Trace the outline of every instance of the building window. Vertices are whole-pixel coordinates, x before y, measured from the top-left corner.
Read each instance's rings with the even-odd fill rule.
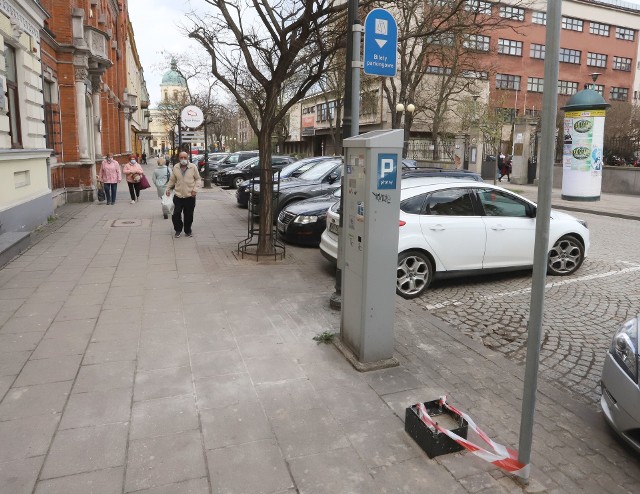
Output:
[[[463,45],[470,50],[485,51],[489,51],[490,47],[490,37],[481,35],[467,35]]]
[[[434,44],[444,46],[454,46],[454,37],[453,33],[447,32],[443,32],[445,33],[440,33],[427,37],[427,43]]]
[[[611,67],[615,70],[626,71],[631,71],[631,64],[632,60],[629,58],[614,56],[613,59],[613,67]]]
[[[635,31],[632,29],[620,27],[616,27],[616,38],[624,40],[633,41],[635,37]]]
[[[491,15],[491,3],[486,1],[478,0],[467,0],[465,10],[479,14]]]
[[[22,141],[20,121],[19,99],[17,73],[16,56],[16,51],[11,45],[5,45],[5,69],[7,89],[7,95],[8,105],[11,142],[12,148],[22,148]]]
[[[476,79],[487,80],[488,78],[488,73],[484,71],[463,71],[461,75],[465,78]]]
[[[52,149],[56,154],[60,154],[62,146],[61,140],[60,117],[59,105],[57,103],[57,96],[55,88],[55,83],[44,79],[43,84],[43,89],[44,111],[46,136],[46,145],[48,149]]]
[[[594,84],[592,84],[591,87],[593,90],[599,93],[603,96],[604,96],[604,85]]]
[[[498,119],[506,124],[507,122],[511,123],[513,122],[518,113],[517,109],[511,108],[496,108],[495,113]]]
[[[496,88],[499,89],[520,90],[520,76],[507,74],[501,74],[497,73],[496,76]]]
[[[545,25],[546,25],[546,13],[544,12],[538,12],[534,11],[532,14],[532,23],[536,24]]]
[[[587,61],[587,65],[590,66],[606,68],[608,55],[604,54],[601,54],[588,52]]]
[[[540,118],[541,116],[541,111],[538,109],[534,109],[525,109],[525,115],[529,117],[536,118]]]
[[[611,100],[622,101],[627,101],[628,95],[628,88],[612,87],[610,91],[610,98]]]
[[[543,92],[544,82],[544,78],[530,77],[528,79],[527,86],[527,90],[531,92],[539,92],[539,93]]]
[[[535,44],[531,44],[530,49],[530,58],[540,59],[544,59],[545,57],[545,45]]]
[[[502,54],[518,56],[522,56],[522,50],[523,42],[519,41],[504,39],[499,39],[498,46],[498,53]]]
[[[333,121],[335,113],[336,101],[334,100],[335,101],[330,101],[328,104],[328,119]]]
[[[451,68],[444,67],[438,66],[430,65],[426,68],[425,72],[429,74],[438,75],[450,75],[451,73]]]
[[[564,81],[560,80],[558,83],[558,94],[567,95],[571,95],[575,94],[578,90],[578,82]]]
[[[564,29],[582,32],[583,30],[583,20],[562,16],[562,28]]]
[[[523,8],[508,6],[500,6],[499,13],[500,17],[501,17],[513,20],[524,21],[524,15],[525,11]]]
[[[590,22],[590,33],[592,34],[609,37],[610,26],[607,24],[603,24],[594,22]]]
[[[581,50],[575,50],[563,48],[560,48],[559,55],[559,61],[562,62],[576,64],[580,64]]]

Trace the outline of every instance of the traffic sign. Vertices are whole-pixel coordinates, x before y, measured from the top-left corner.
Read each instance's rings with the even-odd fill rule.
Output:
[[[367,16],[365,22],[364,49],[364,57],[363,66],[365,74],[389,77],[395,77],[397,72],[397,46],[398,42],[397,23],[389,11],[379,8],[375,8]]]

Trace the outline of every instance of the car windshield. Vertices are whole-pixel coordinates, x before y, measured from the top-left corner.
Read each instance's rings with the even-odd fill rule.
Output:
[[[321,162],[306,172],[302,174],[299,178],[302,180],[308,180],[310,181],[317,180],[323,177],[341,163],[337,160],[328,160],[330,161]]]
[[[236,166],[236,167],[240,169],[245,170],[253,166],[257,166],[258,164],[258,159],[257,157],[255,158],[251,158],[247,160]]]

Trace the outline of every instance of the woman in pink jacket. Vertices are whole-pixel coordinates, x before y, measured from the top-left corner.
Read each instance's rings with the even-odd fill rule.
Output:
[[[140,193],[140,179],[144,173],[142,167],[136,160],[135,155],[130,155],[130,161],[124,166],[123,171],[125,175],[131,198],[131,204],[135,204],[138,201]]]
[[[117,185],[121,180],[121,171],[119,163],[117,161],[113,160],[112,153],[108,153],[105,160],[102,161],[99,175],[98,176],[98,180],[103,183],[107,204],[108,205],[113,205],[116,199]]]

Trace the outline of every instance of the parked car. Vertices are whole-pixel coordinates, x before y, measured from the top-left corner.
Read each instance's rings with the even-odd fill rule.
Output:
[[[216,178],[218,173],[222,170],[228,168],[233,167],[247,160],[258,156],[258,151],[244,151],[240,152],[232,153],[224,159],[212,165],[210,163],[210,169],[211,181],[216,184]]]
[[[325,194],[333,191],[340,186],[340,179],[342,172],[342,159],[338,158],[321,162],[297,178],[291,178],[280,182],[278,191],[274,189],[273,197],[274,201],[274,219],[277,218],[284,207],[293,202]],[[259,213],[259,201],[260,187],[256,186],[253,190],[249,203],[249,207],[252,213],[257,216]]]
[[[327,210],[340,200],[340,188],[337,188],[334,192],[316,197],[292,203],[284,208],[279,214],[277,225],[280,236],[287,242],[308,245],[319,245],[322,234],[326,227]],[[482,182],[480,175],[463,170],[453,170],[437,168],[424,168],[418,169],[415,165],[415,160],[403,160],[402,179],[418,176],[450,177],[464,179],[470,179]]]
[[[321,157],[314,157],[304,158],[289,164],[282,168],[277,176],[281,181],[287,178],[294,178],[298,177],[321,161],[332,159],[331,157],[319,156]],[[248,205],[250,192],[253,184],[259,184],[260,180],[258,176],[241,183],[236,192],[237,203],[245,209]]]
[[[327,212],[330,207],[339,202],[341,193],[341,189],[339,187],[331,193],[291,203],[284,208],[278,216],[277,223],[277,228],[279,236],[287,242],[303,245],[319,245],[321,236],[326,226],[326,222]]]
[[[465,275],[471,272],[482,273],[527,269],[533,265],[536,207],[535,203],[507,190],[485,183],[448,177],[425,177],[404,179],[401,186],[400,225],[397,264],[397,293],[405,298],[413,298],[422,294],[434,278]],[[563,212],[552,210],[549,237],[548,273],[552,275],[571,275],[580,267],[589,249],[589,231],[585,222]],[[334,263],[337,257],[339,212],[335,204],[327,213],[327,227],[321,238],[320,248],[323,255]]]
[[[633,448],[640,453],[640,398],[639,375],[639,322],[640,314],[623,324],[619,330],[614,334],[609,351],[606,355],[601,378],[601,399],[600,403],[606,420],[619,436]]]
[[[223,160],[228,157],[232,153],[222,152],[214,152],[207,155],[210,168],[215,164]],[[202,177],[204,177],[205,165],[204,158],[203,154],[198,161],[199,171]]]
[[[253,158],[235,166],[218,172],[217,183],[222,186],[229,186],[236,189],[242,182],[260,175],[260,163],[258,158]],[[289,156],[272,156],[271,161],[274,172],[281,169],[287,165],[292,163],[296,160]]]

